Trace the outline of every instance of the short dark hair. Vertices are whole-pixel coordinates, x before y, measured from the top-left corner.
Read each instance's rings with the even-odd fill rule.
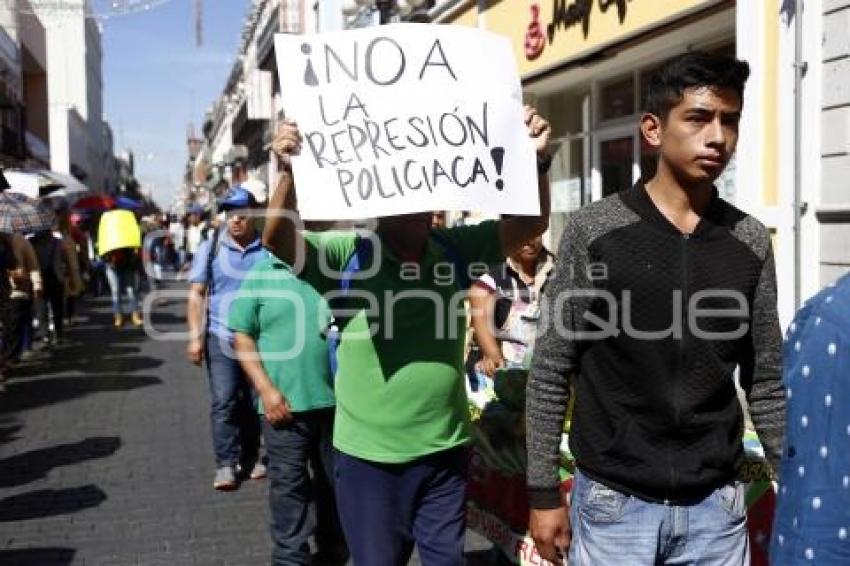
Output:
[[[729,56],[698,51],[692,51],[677,56],[667,61],[651,78],[644,106],[644,111],[666,120],[671,109],[682,100],[685,90],[689,88],[710,87],[728,88],[734,90],[743,102],[744,85],[750,73],[749,63]]]

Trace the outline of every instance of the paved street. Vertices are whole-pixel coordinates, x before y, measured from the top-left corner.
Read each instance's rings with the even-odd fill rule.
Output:
[[[43,353],[19,366],[0,399],[0,564],[54,565],[75,564],[249,565],[268,564],[270,547],[267,535],[266,482],[246,482],[236,493],[222,494],[211,489],[212,471],[206,380],[202,370],[190,367],[183,357],[184,342],[152,340],[141,330],[126,326],[119,331],[113,331],[106,298],[92,300],[83,309],[83,319],[70,330],[67,343],[48,355]],[[152,318],[157,330],[175,332],[184,330],[184,304],[176,299],[159,308]],[[490,544],[478,537],[469,536],[470,561],[481,562]]]

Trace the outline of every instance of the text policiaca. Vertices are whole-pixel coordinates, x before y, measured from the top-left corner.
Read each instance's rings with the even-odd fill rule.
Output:
[[[458,112],[458,108],[440,114],[373,120],[362,102],[352,93],[343,115],[337,120],[329,119],[321,95],[318,100],[323,122],[328,128],[324,130],[306,132],[305,139],[309,153],[319,168],[335,167],[341,192],[347,206],[352,207],[352,194],[362,199],[404,196],[405,192],[425,189],[432,192],[441,182],[463,187],[481,180],[489,182],[490,178],[481,158],[474,156],[489,148],[488,115],[488,104],[483,102],[479,117]],[[397,156],[402,153],[439,147],[452,148],[458,155],[442,159],[429,158],[425,163],[412,158],[401,162]],[[499,159],[494,158],[496,175],[501,173],[501,153],[497,152]],[[352,111],[358,112],[358,118],[349,118]],[[381,160],[387,160],[386,166],[381,164]]]

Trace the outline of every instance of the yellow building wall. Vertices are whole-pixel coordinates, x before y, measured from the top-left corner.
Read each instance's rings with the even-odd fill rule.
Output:
[[[568,28],[561,26],[555,30],[551,43],[547,40],[544,50],[536,60],[530,61],[526,58],[524,47],[526,32],[531,21],[531,3],[517,0],[488,0],[482,16],[488,30],[507,36],[511,39],[521,76],[525,77],[590,53],[612,43],[634,35],[703,8],[721,3],[717,0],[592,0],[564,0],[565,7],[580,6],[587,8],[588,34],[584,35],[583,20]],[[560,0],[541,0],[539,21],[545,35],[552,20],[555,4],[560,4]],[[618,10],[621,5],[625,9],[623,21],[620,21]],[[602,11],[602,5],[607,6],[607,11]]]
[[[765,9],[764,13],[765,21],[764,55],[763,59],[764,87],[762,91],[762,141],[763,161],[762,163],[763,193],[764,205],[769,206],[777,206],[779,199],[778,172],[779,167],[778,112],[779,43],[780,16],[778,10]]]

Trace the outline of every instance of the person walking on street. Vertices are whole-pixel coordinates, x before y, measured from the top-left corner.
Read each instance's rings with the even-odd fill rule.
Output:
[[[33,307],[35,301],[41,299],[42,291],[41,273],[36,253],[29,240],[19,233],[11,236],[12,246],[18,265],[11,278],[11,310],[5,334],[7,358],[14,362],[19,360],[31,346],[32,339]]]
[[[576,211],[570,216],[558,252],[555,274],[544,295],[544,324],[538,335],[527,392],[528,488],[531,532],[541,557],[559,563],[567,555],[570,566],[609,564],[698,564],[724,566],[749,564],[744,485],[735,478],[743,459],[744,418],[733,376],[738,367],[750,414],[772,469],[777,470],[784,428],[785,396],[780,377],[780,331],[776,308],[776,280],[770,233],[763,224],[720,198],[713,184],[735,151],[748,64],[720,55],[691,51],[669,61],[652,77],[640,126],[644,141],[658,151],[657,170],[650,179]],[[558,487],[559,448],[572,380],[576,388],[569,442],[576,466],[568,512]]]
[[[64,313],[66,325],[70,325],[77,314],[78,301],[84,290],[84,286],[77,242],[72,235],[72,227],[70,219],[70,210],[65,201],[59,200],[55,209],[58,233],[61,238],[67,265],[64,283],[64,294],[65,298]]]
[[[232,334],[227,325],[228,300],[239,288],[245,276],[251,268],[267,256],[249,214],[256,204],[251,194],[237,186],[229,191],[218,207],[227,214],[226,229],[215,232],[211,238],[202,242],[194,257],[189,278],[190,286],[187,315],[190,337],[187,347],[187,356],[192,364],[206,363],[211,396],[211,427],[216,469],[213,485],[215,489],[227,491],[237,488],[238,474],[247,472],[250,478],[258,479],[265,476],[265,468],[259,459],[260,427],[254,392],[232,348]]]
[[[61,342],[64,335],[65,289],[65,280],[68,274],[70,261],[67,256],[67,250],[62,239],[54,234],[52,230],[43,230],[29,236],[30,242],[35,250],[41,271],[44,298],[36,304],[38,325],[43,342],[47,344]]]
[[[11,301],[12,279],[18,269],[18,261],[14,252],[12,240],[13,236],[0,231],[0,392],[5,391],[7,376],[9,369],[7,356],[9,349],[6,344],[9,339],[11,311]],[[0,177],[4,182],[6,177]]]
[[[351,233],[301,234],[290,216],[272,213],[284,209],[294,210],[293,178],[286,168],[288,156],[300,150],[301,137],[296,124],[284,121],[272,146],[282,158],[284,171],[270,205],[262,240],[272,253],[291,266],[298,257],[306,260],[297,275],[322,293],[340,291],[340,279],[321,267],[339,274],[354,271],[353,260],[370,276],[350,279],[350,296],[344,298],[348,317],[337,307],[340,334],[335,381],[337,405],[334,431],[336,492],[341,521],[354,563],[372,566],[405,564],[415,543],[424,565],[463,565],[466,498],[467,446],[471,440],[463,367],[465,315],[456,308],[455,293],[468,290],[459,277],[473,261],[492,265],[547,229],[549,216],[548,153],[549,124],[530,107],[525,108],[525,124],[538,153],[538,187],[540,216],[507,217],[473,226],[433,229],[431,211],[378,219],[377,241]],[[437,265],[455,266],[455,281],[441,282],[429,277]],[[411,282],[402,272],[413,265],[421,269],[423,276]],[[415,295],[389,305],[391,298],[404,293]]]
[[[127,308],[130,315],[132,324],[137,327],[143,325],[143,320],[138,299],[139,285],[139,265],[141,261],[138,248],[129,248],[125,247],[109,251],[103,255],[106,277],[111,294],[113,318],[113,325],[119,329],[124,323],[124,315],[121,304],[123,295],[127,296]]]
[[[325,331],[332,321],[329,306],[316,290],[293,275],[288,265],[271,256],[256,265],[248,274],[229,310],[229,325],[234,334],[234,346],[243,368],[259,395],[269,480],[269,498],[274,565],[342,565],[347,561],[348,554],[339,522],[332,481],[332,436],[335,403]],[[312,562],[307,540],[314,535],[318,552]]]
[[[199,250],[200,245],[204,240],[204,235],[206,228],[206,222],[202,219],[204,212],[201,206],[196,204],[191,207],[188,214],[185,235],[186,263],[191,264]]]

